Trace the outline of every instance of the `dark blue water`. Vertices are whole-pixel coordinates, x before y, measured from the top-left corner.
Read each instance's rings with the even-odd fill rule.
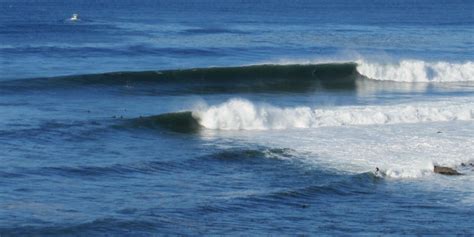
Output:
[[[388,1],[365,0],[349,1],[214,1],[18,1],[0,0],[0,236],[126,236],[183,235],[473,235],[474,195],[473,182],[474,142],[474,4],[470,1]],[[448,166],[463,172],[462,176],[442,176],[433,172],[434,165]],[[69,20],[74,13],[79,14],[79,20]]]
[[[2,78],[20,78],[113,71],[214,66],[224,66],[271,62],[288,59],[308,60],[319,59],[351,59],[359,56],[400,58],[404,57],[443,60],[471,60],[473,55],[472,44],[473,4],[468,1],[396,1],[389,3],[382,1],[309,1],[303,0],[294,2],[278,1],[229,1],[223,2],[207,0],[198,2],[180,1],[130,1],[100,2],[76,1],[66,4],[61,1],[2,1],[0,12],[1,32]],[[80,13],[80,22],[67,21],[73,13]]]

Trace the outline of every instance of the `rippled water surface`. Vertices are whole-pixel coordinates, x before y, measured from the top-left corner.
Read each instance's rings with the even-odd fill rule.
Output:
[[[398,235],[473,235],[474,195],[474,122],[473,4],[469,1],[344,1],[306,0],[290,1],[160,1],[20,1],[0,0],[0,236],[139,236],[162,235]],[[435,166],[451,167],[464,175],[444,176],[433,172]],[[78,20],[70,20],[72,14],[78,14]]]

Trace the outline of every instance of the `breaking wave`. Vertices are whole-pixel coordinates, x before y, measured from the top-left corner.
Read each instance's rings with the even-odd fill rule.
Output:
[[[228,130],[263,130],[274,129],[307,128],[329,126],[358,125],[409,123],[463,120],[472,120],[474,116],[474,102],[469,102],[461,103],[437,102],[422,104],[411,104],[391,106],[352,106],[326,109],[324,108],[313,109],[309,107],[298,107],[282,108],[269,105],[259,105],[243,99],[231,99],[225,103],[196,110],[192,114],[201,126],[209,129]]]
[[[474,81],[474,63],[470,61],[463,63],[437,62],[427,62],[419,60],[403,60],[394,64],[370,63],[361,60],[357,62],[357,71],[362,75],[368,78],[378,80],[404,82],[449,82]]]
[[[137,128],[157,128],[184,133],[198,132],[202,128],[214,130],[258,130],[289,129],[346,126],[394,124],[431,122],[454,121],[458,120],[465,121],[474,120],[474,102],[469,100],[463,101],[415,103],[386,106],[349,106],[325,108],[311,108],[306,106],[294,107],[278,107],[266,104],[256,104],[244,99],[235,98],[221,104],[210,106],[202,106],[192,111],[177,112],[133,119],[127,122],[131,126]]]
[[[362,85],[356,82],[361,80],[370,81],[376,83],[382,81],[409,82],[474,82],[474,63],[470,61],[463,63],[437,62],[428,62],[417,60],[403,60],[397,63],[390,64],[374,63],[362,60],[353,62],[320,63],[298,62],[294,64],[266,64],[230,67],[217,67],[182,69],[154,71],[117,72],[44,78],[27,79],[4,81],[0,83],[0,89],[11,90],[15,92],[19,90],[28,90],[87,87],[102,86],[116,86],[130,88],[138,86],[152,87],[160,93],[191,93],[195,94],[210,93],[253,92],[306,92],[320,89],[353,90]]]

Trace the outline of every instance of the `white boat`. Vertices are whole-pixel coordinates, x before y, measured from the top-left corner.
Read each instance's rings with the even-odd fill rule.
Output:
[[[73,14],[71,18],[70,17],[70,21],[78,21],[79,19],[78,14]]]

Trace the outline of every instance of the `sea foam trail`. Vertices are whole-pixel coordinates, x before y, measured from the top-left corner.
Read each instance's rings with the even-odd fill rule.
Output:
[[[474,116],[474,102],[470,100],[458,102],[432,102],[424,103],[404,104],[392,106],[351,106],[313,109],[309,107],[296,107],[282,108],[264,104],[255,104],[248,100],[236,98],[218,105],[208,107],[208,106],[195,110],[192,115],[199,123],[202,126],[209,129],[226,130],[263,130],[278,129],[301,128],[309,128],[331,126],[356,125],[390,124],[401,123],[412,123],[446,121],[461,120],[472,120]]]
[[[474,132],[474,127],[471,121],[453,121],[448,123],[413,123],[379,126],[374,126],[369,129],[359,126],[337,127],[326,127],[318,129],[298,129],[281,131],[277,130],[251,134],[252,143],[265,145],[271,147],[288,147],[298,152],[294,156],[299,160],[311,165],[354,173],[360,173],[371,171],[383,177],[390,178],[417,178],[434,175],[434,165],[451,167],[456,169],[467,176],[473,176],[471,167],[463,170],[460,164],[472,162],[474,151],[474,142],[470,135]],[[376,173],[376,166],[381,170]]]
[[[359,59],[357,62],[357,71],[362,75],[370,79],[406,82],[449,82],[470,81],[474,81],[474,62],[469,61],[464,63],[436,62],[428,62],[417,60],[403,60],[395,64],[370,63]]]

